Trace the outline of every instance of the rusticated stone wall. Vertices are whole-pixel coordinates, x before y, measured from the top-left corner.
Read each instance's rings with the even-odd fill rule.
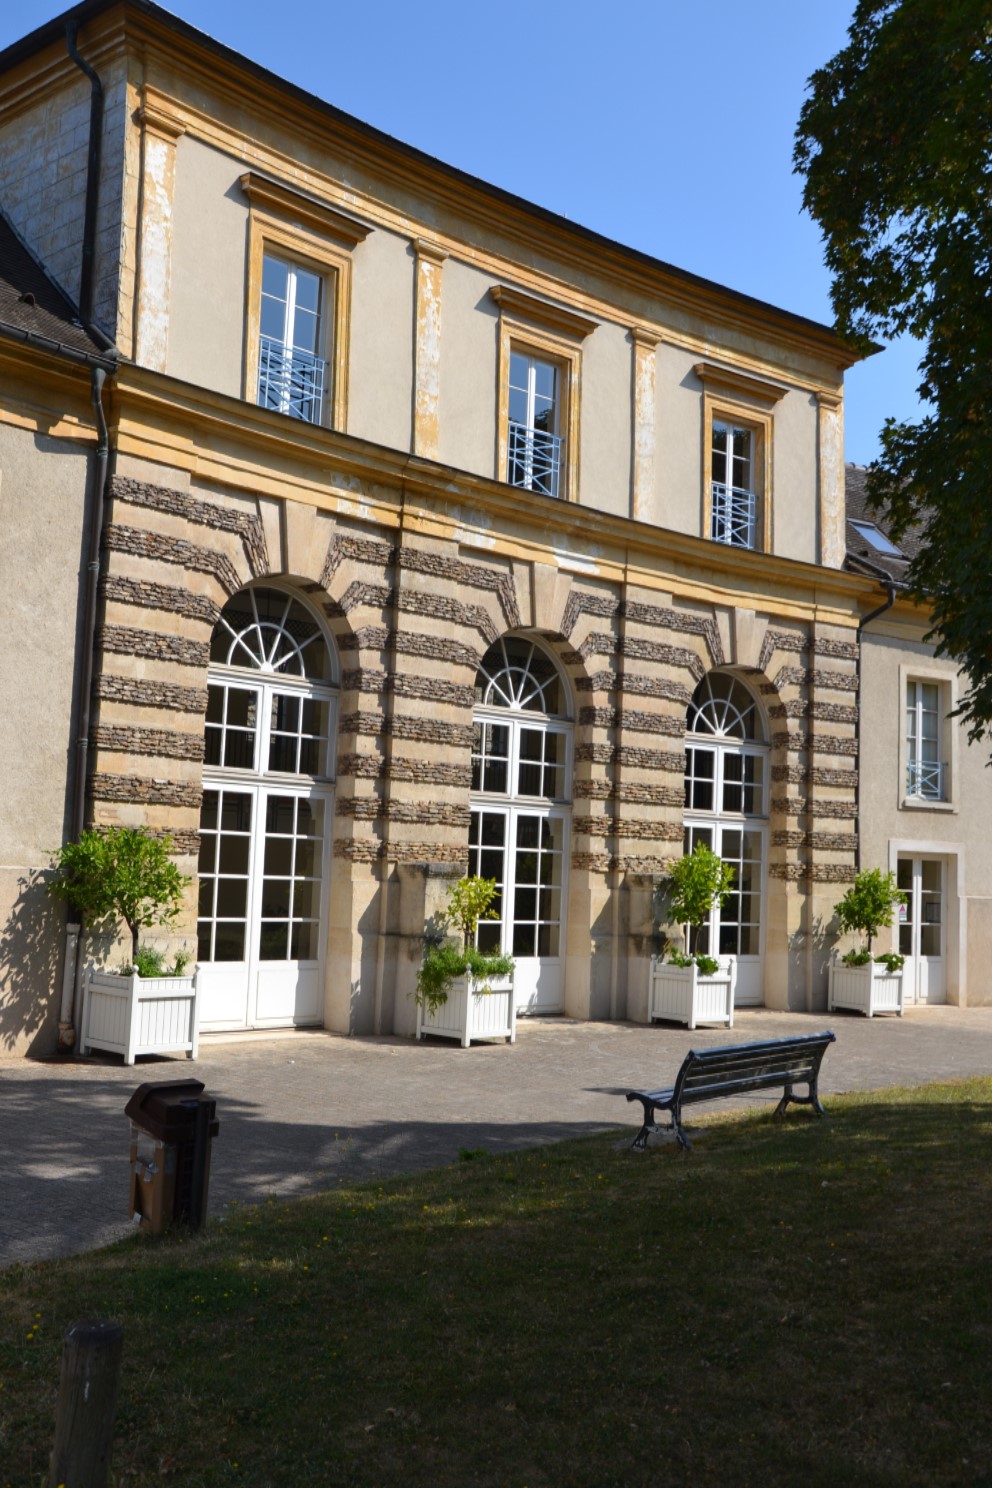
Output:
[[[857,758],[857,667],[851,632],[710,607],[670,594],[508,560],[416,535],[403,537],[291,502],[255,501],[118,477],[105,531],[99,666],[92,737],[91,808],[96,822],[143,821],[158,832],[170,831],[192,872],[202,791],[203,729],[211,631],[227,599],[253,581],[291,582],[325,616],[338,652],[340,688],[333,850],[328,1023],[341,1029],[406,1028],[407,1013],[388,985],[397,957],[382,955],[381,939],[394,933],[382,906],[389,875],[402,865],[425,864],[456,874],[466,866],[475,675],[484,653],[499,636],[518,630],[541,635],[561,665],[575,704],[566,1006],[579,1016],[638,1015],[635,988],[650,948],[650,887],[682,852],[686,709],[698,682],[710,668],[735,667],[760,696],[770,725],[772,781],[768,910],[770,960],[769,1001],[802,1006],[794,955],[835,886],[852,876],[855,857]]]

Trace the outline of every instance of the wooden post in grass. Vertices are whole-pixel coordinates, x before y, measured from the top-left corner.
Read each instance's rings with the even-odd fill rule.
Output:
[[[123,1332],[121,1325],[108,1321],[81,1321],[70,1326],[65,1335],[56,1412],[55,1442],[50,1463],[49,1488],[106,1488],[122,1354]]]

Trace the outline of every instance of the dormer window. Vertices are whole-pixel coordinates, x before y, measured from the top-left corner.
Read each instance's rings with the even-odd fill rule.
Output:
[[[897,546],[873,523],[865,521],[851,519],[851,526],[865,542],[881,554],[901,558],[905,556]]]

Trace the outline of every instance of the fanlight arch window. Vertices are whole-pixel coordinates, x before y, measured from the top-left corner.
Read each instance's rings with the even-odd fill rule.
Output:
[[[687,732],[731,739],[764,741],[765,735],[763,722],[756,699],[739,679],[728,673],[710,672],[698,684],[688,709],[687,718]]]
[[[225,607],[214,630],[211,645],[211,663],[304,679],[316,683],[330,683],[333,678],[333,663],[327,640],[315,616],[293,595],[273,588],[250,588],[233,597]]]
[[[317,616],[291,592],[269,585],[245,589],[227,602],[212,634],[204,747],[204,787],[200,826],[198,960],[205,969],[203,1018],[207,1026],[224,1027],[320,1021],[320,965],[325,934],[337,697],[337,665],[331,641]]]
[[[554,662],[533,642],[521,637],[504,637],[497,641],[485,655],[476,678],[476,699],[478,704],[546,714],[550,716],[568,717],[568,706],[564,687]]]
[[[687,711],[684,850],[689,854],[700,842],[713,850],[735,869],[731,891],[723,906],[714,909],[705,924],[690,936],[690,949],[717,955],[734,955],[738,958],[737,1002],[760,1003],[762,999],[763,912],[767,827],[766,823],[769,750],[763,715],[756,698],[739,678],[727,672],[710,672],[699,682]]]
[[[471,818],[469,836],[469,872],[497,881],[498,893],[493,906],[497,918],[479,924],[477,944],[484,951],[502,950],[516,958],[515,995],[518,1011],[556,1012],[564,1006],[563,965],[572,744],[572,729],[566,685],[553,660],[532,639],[509,635],[490,646],[477,673],[473,730]]]
[[[244,590],[227,603],[213,631],[205,734],[205,764],[208,769],[249,771],[263,775],[275,773],[326,779],[332,775],[335,689],[332,684],[337,664],[318,618],[295,596],[279,589],[261,587]]]

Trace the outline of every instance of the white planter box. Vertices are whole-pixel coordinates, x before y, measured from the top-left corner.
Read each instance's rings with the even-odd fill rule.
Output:
[[[697,965],[684,968],[665,962],[658,955],[651,958],[651,972],[649,998],[649,1021],[661,1019],[687,1024],[692,1030],[702,1023],[720,1023],[732,1028],[734,1019],[734,996],[736,981],[736,957],[717,957],[720,967],[719,973],[709,976],[700,975]]]
[[[463,1047],[468,1047],[472,1040],[502,1038],[511,1043],[515,1041],[515,1003],[512,977],[490,979],[488,992],[479,991],[469,975],[452,979],[445,1002],[432,1013],[418,1006],[417,1023],[417,1039],[429,1034],[458,1039]]]
[[[80,1051],[83,1055],[93,1048],[120,1053],[127,1065],[133,1064],[137,1055],[186,1051],[189,1058],[196,1059],[198,1051],[198,1012],[196,992],[197,976],[142,978],[135,974],[129,977],[90,969],[84,985],[84,999],[81,1022]]]
[[[828,972],[828,1011],[844,1008],[860,1012],[870,1018],[881,1012],[896,1012],[899,1016],[903,1016],[905,965],[899,972],[889,972],[884,964],[872,961],[860,966],[845,965],[835,950],[831,956]]]

